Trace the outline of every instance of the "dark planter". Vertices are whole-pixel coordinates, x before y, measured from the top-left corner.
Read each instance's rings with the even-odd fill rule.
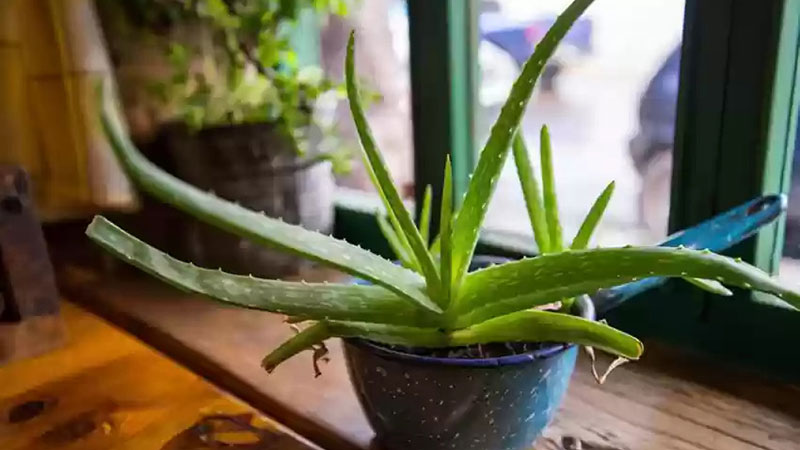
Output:
[[[551,419],[561,403],[575,365],[577,346],[557,343],[546,345],[534,352],[493,358],[476,359],[428,357],[397,351],[372,342],[359,339],[346,339],[344,347],[349,373],[362,406],[382,448],[423,450],[434,449],[527,450]],[[575,302],[577,315],[594,320],[594,307],[589,297],[582,297]]]
[[[157,141],[157,146],[169,156],[172,173],[189,183],[248,208],[312,230],[329,232],[333,222],[333,198],[334,182],[329,163],[309,164],[299,158],[284,136],[271,124],[261,123],[210,127],[192,133],[181,125],[166,126]],[[184,220],[182,235],[186,248],[183,253],[197,265],[221,269],[232,272],[272,278],[298,273],[307,262],[300,258],[254,244],[247,240],[217,229],[193,219]]]

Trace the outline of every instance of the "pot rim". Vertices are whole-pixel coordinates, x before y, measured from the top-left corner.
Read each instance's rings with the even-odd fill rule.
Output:
[[[575,346],[577,344],[557,343],[548,344],[538,349],[526,353],[486,358],[462,358],[440,357],[418,355],[392,349],[375,342],[360,338],[344,338],[345,343],[375,353],[385,358],[404,361],[419,364],[478,368],[512,366],[523,364],[556,356]],[[575,315],[591,320],[595,320],[595,311],[594,306],[590,298],[585,295],[576,298],[574,305],[574,311]]]

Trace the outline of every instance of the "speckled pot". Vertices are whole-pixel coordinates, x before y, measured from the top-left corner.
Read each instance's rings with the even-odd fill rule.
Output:
[[[549,422],[562,400],[575,364],[577,349],[576,345],[552,344],[530,353],[482,359],[446,358],[421,356],[393,350],[372,342],[359,339],[346,339],[344,347],[350,376],[362,406],[382,448],[389,450],[468,449],[493,450],[527,450]],[[576,314],[594,320],[594,308],[588,296],[576,300]]]

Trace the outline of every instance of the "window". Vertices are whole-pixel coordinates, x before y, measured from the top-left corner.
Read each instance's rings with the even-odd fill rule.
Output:
[[[536,154],[532,159],[538,168],[539,129],[545,123],[550,130],[562,222],[566,240],[574,235],[593,201],[610,181],[616,180],[615,193],[595,238],[598,244],[613,245],[655,243],[667,234],[672,153],[678,86],[684,1],[668,0],[633,2],[622,0],[602,0],[593,4],[565,38],[543,74],[521,126],[529,148]],[[520,68],[557,15],[569,2],[558,0],[534,2],[519,0],[482,0],[478,21],[479,104],[476,109],[477,143],[480,150]],[[501,177],[485,223],[488,229],[531,235],[531,230],[513,163],[510,159]]]
[[[361,78],[363,95],[366,96],[368,120],[396,182],[406,196],[413,196],[413,161],[410,102],[408,24],[406,2],[402,0],[373,0],[352,3],[352,12],[345,18],[332,16],[323,30],[320,42],[322,61],[325,70],[332,79],[343,81],[345,49],[349,32],[352,28],[356,33],[356,61],[357,73]],[[333,105],[336,127],[339,132],[344,135],[345,144],[355,150],[351,173],[338,176],[338,185],[370,192],[374,189],[358,157],[358,141],[347,104],[343,99],[337,99]]]
[[[779,276],[782,281],[790,283],[797,282],[800,278],[800,160],[797,156],[798,151],[800,151],[800,141],[798,137],[797,129],[795,129],[795,141],[791,159],[793,160],[791,167],[792,174],[789,189],[784,241],[780,266]],[[800,127],[800,120],[797,120],[797,127]]]

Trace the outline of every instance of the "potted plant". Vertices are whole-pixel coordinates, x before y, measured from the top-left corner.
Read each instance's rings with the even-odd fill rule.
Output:
[[[338,86],[323,76],[320,67],[300,64],[291,43],[294,30],[303,12],[344,14],[346,2],[303,0],[273,2],[250,0],[97,0],[128,120],[134,134],[162,166],[180,178],[221,197],[314,230],[329,231],[333,221],[333,178],[330,170],[346,170],[348,156],[325,117],[314,109],[321,95],[337,95]],[[184,243],[182,254],[201,264],[217,266],[238,273],[277,276],[297,272],[301,259],[252,245],[246,240],[190,219],[181,221],[176,236]]]
[[[709,252],[683,248],[639,247],[584,249],[612,191],[613,184],[600,197],[569,249],[563,248],[555,202],[547,134],[544,130],[543,198],[541,202],[517,129],[536,80],[562,36],[593,0],[574,0],[544,37],[518,78],[483,150],[460,208],[454,208],[450,164],[445,167],[439,235],[429,244],[430,206],[423,207],[419,228],[402,203],[365,120],[355,80],[352,36],[346,62],[346,84],[351,110],[361,141],[366,165],[385,204],[387,217],[379,221],[401,260],[399,265],[348,243],[280,221],[223,200],[171,177],[144,158],[128,140],[112,107],[105,106],[102,119],[117,155],[133,180],[146,191],[211,224],[254,241],[329,265],[365,281],[354,284],[301,283],[237,276],[179,261],[135,238],[101,216],[95,218],[87,230],[88,236],[114,255],[171,284],[227,304],[284,314],[304,328],[264,358],[262,365],[269,371],[303,350],[313,350],[314,362],[324,355],[326,339],[343,337],[351,377],[364,409],[383,446],[393,449],[475,448],[486,449],[521,449],[529,447],[557,408],[573,370],[578,344],[598,349],[629,359],[638,359],[643,350],[640,340],[594,319],[593,306],[586,293],[652,276],[696,278],[703,287],[718,288],[717,282],[774,294],[795,307],[800,306],[800,293],[789,290],[752,265]],[[504,262],[470,272],[475,246],[487,203],[513,142],[537,239],[545,252],[536,257]]]

